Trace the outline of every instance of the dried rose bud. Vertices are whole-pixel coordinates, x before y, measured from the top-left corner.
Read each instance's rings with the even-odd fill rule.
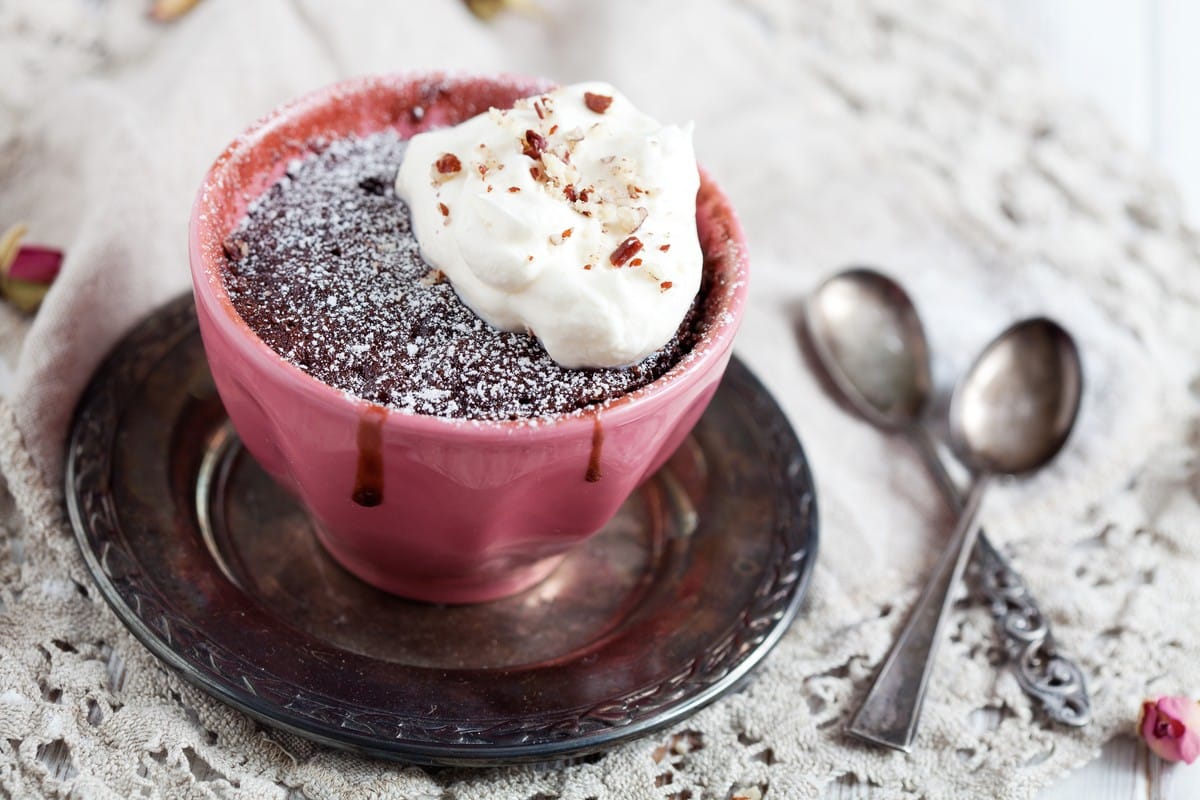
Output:
[[[1152,701],[1143,701],[1138,728],[1141,736],[1152,751],[1162,759],[1168,761],[1183,761],[1189,765],[1200,756],[1200,702],[1181,696],[1164,696]]]
[[[19,224],[10,228],[0,239],[0,294],[13,305],[24,312],[31,313],[37,309],[60,271],[64,253],[56,249],[33,245],[21,246],[20,241],[27,229],[25,225]]]
[[[21,246],[8,270],[7,278],[48,286],[58,277],[63,259],[63,252],[57,249],[35,245]]]
[[[200,0],[153,0],[149,14],[152,19],[158,22],[170,22],[182,16],[194,8]]]

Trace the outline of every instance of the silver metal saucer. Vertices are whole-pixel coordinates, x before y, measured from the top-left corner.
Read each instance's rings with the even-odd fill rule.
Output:
[[[713,402],[690,438],[664,469],[641,487],[606,528],[570,554],[548,579],[515,597],[473,606],[439,606],[409,601],[375,590],[344,571],[321,550],[303,507],[268,478],[240,445],[211,383],[189,294],[165,306],[134,329],[101,366],[79,404],[67,456],[66,499],[82,552],[105,597],[126,625],[153,653],[204,690],[266,723],[336,747],[415,763],[480,766],[585,755],[675,723],[734,688],[766,655],[796,615],[815,559],[817,535],[813,486],[802,449],[780,408],[736,358]]]

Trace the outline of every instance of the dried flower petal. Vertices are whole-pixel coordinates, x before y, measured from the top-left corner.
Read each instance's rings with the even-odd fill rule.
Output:
[[[1200,703],[1187,697],[1177,696],[1164,696],[1152,701],[1148,700],[1143,702],[1138,728],[1141,736],[1153,752],[1165,761],[1183,761],[1189,765],[1200,756]]]
[[[64,254],[58,249],[35,245],[27,245],[20,248],[7,271],[7,278],[47,286],[53,282],[60,272]]]
[[[200,0],[153,0],[149,14],[152,19],[158,22],[170,22],[182,16],[194,8]]]
[[[28,228],[23,224],[17,224],[8,229],[0,239],[0,296],[21,310],[30,313],[36,310],[60,271],[63,258],[62,252],[56,249],[33,245],[22,246],[20,242]]]
[[[9,279],[0,284],[0,292],[9,303],[25,313],[31,313],[37,310],[49,289],[49,285]]]
[[[465,0],[468,9],[477,17],[483,20],[490,20],[503,11],[514,11],[535,17],[543,17],[546,13],[532,0]]]
[[[8,228],[0,239],[0,275],[6,275],[20,247],[20,241],[28,230],[26,224],[18,223]]]

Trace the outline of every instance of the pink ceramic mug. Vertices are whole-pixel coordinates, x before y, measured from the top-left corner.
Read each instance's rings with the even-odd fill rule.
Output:
[[[542,80],[409,73],[350,80],[313,93],[276,110],[233,142],[209,169],[194,207],[190,225],[190,261],[201,334],[217,389],[245,446],[269,473],[298,496],[313,515],[322,544],[349,571],[386,591],[421,600],[456,603],[484,601],[520,591],[548,575],[567,550],[603,527],[637,485],[661,466],[698,420],[723,375],[744,304],[747,270],[744,234],[727,198],[703,173],[697,200],[697,221],[708,275],[707,329],[691,352],[660,379],[601,407],[528,424],[455,420],[393,411],[346,395],[309,375],[271,350],[237,314],[225,289],[223,242],[244,217],[248,204],[280,177],[289,160],[306,155],[312,142],[394,128],[405,138],[427,128],[449,125],[552,87]]]

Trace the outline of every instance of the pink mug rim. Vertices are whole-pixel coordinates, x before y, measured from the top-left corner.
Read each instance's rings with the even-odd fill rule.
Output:
[[[262,143],[269,134],[338,97],[411,83],[466,83],[481,81],[531,87],[540,92],[556,85],[546,80],[498,73],[488,75],[443,71],[403,71],[345,79],[304,94],[269,111],[227,145],[206,173],[193,204],[189,222],[189,258],[195,293],[208,292],[224,312],[222,323],[233,323],[256,351],[280,368],[296,383],[330,403],[351,404],[364,412],[382,407],[388,411],[385,426],[401,425],[415,432],[442,437],[482,439],[507,439],[517,435],[540,438],[575,435],[577,426],[593,427],[597,411],[607,424],[619,424],[661,405],[707,372],[706,367],[723,356],[737,332],[746,301],[749,263],[744,227],[728,198],[703,167],[698,165],[702,184],[721,201],[720,215],[726,236],[722,246],[729,249],[727,280],[732,282],[722,305],[710,310],[710,325],[690,351],[657,380],[611,400],[561,414],[513,420],[489,420],[450,418],[396,410],[344,392],[298,368],[266,344],[238,313],[228,295],[222,273],[220,219],[208,213],[224,177],[233,174],[240,158]]]

